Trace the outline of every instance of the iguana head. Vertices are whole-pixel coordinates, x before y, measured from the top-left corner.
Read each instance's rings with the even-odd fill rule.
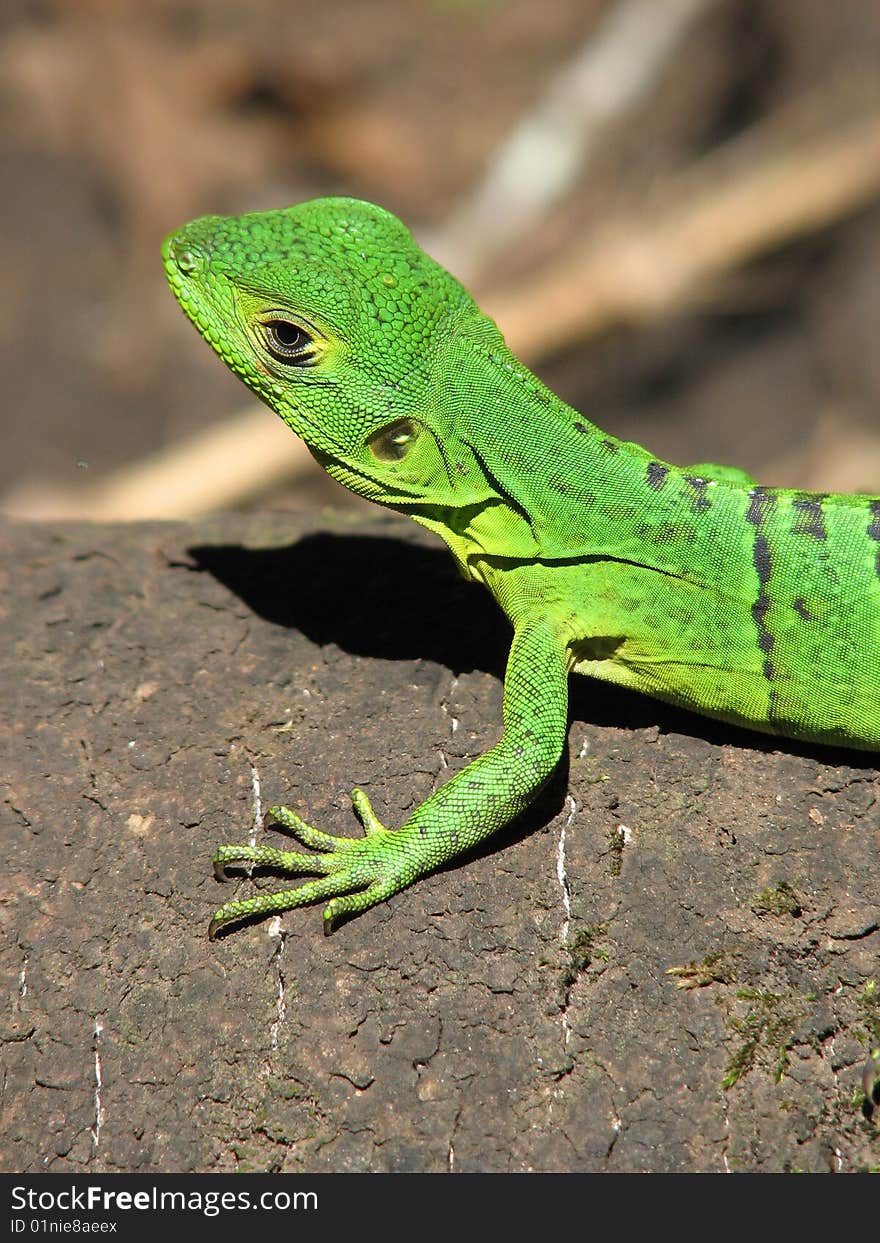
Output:
[[[168,280],[185,313],[228,366],[302,438],[325,469],[352,490],[373,500],[406,508],[424,502],[461,506],[483,498],[485,480],[451,451],[449,419],[438,396],[438,356],[452,324],[481,315],[463,287],[418,247],[399,219],[373,204],[345,198],[313,200],[292,208],[227,218],[209,216],[196,220],[166,238],[162,251]],[[471,496],[468,480],[480,485],[481,496]]]

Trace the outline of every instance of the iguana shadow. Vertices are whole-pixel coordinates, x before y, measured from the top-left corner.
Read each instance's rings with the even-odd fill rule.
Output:
[[[446,550],[424,546],[417,531],[411,539],[396,530],[393,537],[316,532],[285,546],[259,549],[238,544],[193,546],[187,550],[197,570],[210,573],[259,616],[276,625],[298,629],[320,647],[332,642],[349,654],[378,659],[414,659],[434,662],[450,669],[454,675],[479,670],[503,679],[511,633],[509,625],[486,591],[462,580]],[[749,750],[776,751],[814,758],[828,764],[871,769],[877,766],[871,753],[821,746],[763,734],[719,722],[591,678],[572,677],[570,688],[570,718],[601,726],[635,730],[649,728]]]
[[[505,618],[486,592],[461,580],[449,555],[402,535],[390,537],[318,532],[287,546],[258,549],[237,544],[192,546],[187,550],[196,571],[210,573],[263,619],[275,625],[298,629],[318,646],[333,643],[350,654],[379,659],[411,659],[436,662],[457,674],[478,670],[503,679],[511,632]],[[570,686],[570,718],[600,726],[636,730],[649,728],[749,750],[778,751],[854,768],[875,768],[870,754],[815,746],[738,729],[589,678],[573,677]],[[441,866],[440,872],[456,870],[474,859],[493,855],[547,825],[562,811],[569,785],[569,760],[567,751],[544,790],[519,818],[484,842]]]

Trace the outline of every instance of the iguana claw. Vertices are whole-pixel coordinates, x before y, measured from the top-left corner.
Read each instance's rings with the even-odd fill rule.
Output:
[[[336,919],[341,915],[361,912],[390,896],[409,882],[400,874],[398,857],[391,840],[397,836],[385,828],[377,818],[365,793],[356,788],[352,793],[353,808],[364,829],[364,838],[337,837],[314,829],[287,807],[271,807],[266,816],[266,826],[282,825],[302,844],[319,853],[309,854],[281,850],[268,846],[220,846],[213,859],[215,877],[220,881],[227,880],[229,867],[264,867],[292,875],[317,874],[319,879],[308,881],[296,888],[226,903],[214,914],[207,933],[212,941],[227,924],[254,917],[279,913],[325,898],[331,899],[323,912],[325,932],[329,934]]]

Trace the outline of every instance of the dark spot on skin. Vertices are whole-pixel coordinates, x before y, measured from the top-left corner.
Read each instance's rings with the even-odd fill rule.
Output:
[[[827,539],[827,530],[825,526],[822,505],[823,495],[819,495],[809,498],[795,498],[792,503],[797,516],[792,530],[795,535],[809,535],[818,540],[823,541]]]
[[[774,637],[767,624],[767,614],[772,603],[766,591],[772,575],[772,560],[770,546],[765,535],[760,530],[767,514],[776,504],[775,496],[766,494],[760,487],[751,491],[747,519],[756,528],[753,558],[760,585],[760,593],[751,610],[758,632],[758,647],[768,657],[774,646]],[[771,684],[768,700],[768,720],[772,723],[776,721],[776,693]],[[763,673],[769,684],[777,677],[775,667],[769,658],[764,660]]]
[[[693,543],[696,537],[696,532],[692,527],[681,524],[669,522],[660,522],[652,525],[648,523],[642,524],[636,529],[639,537],[652,546],[661,547],[668,544],[681,543]]]
[[[764,629],[759,633],[759,647],[761,651],[768,653],[773,650],[774,642],[774,636],[768,630]]]
[[[419,832],[421,837],[426,837],[428,831],[426,825],[419,825]]]
[[[767,586],[772,572],[771,556],[768,542],[763,535],[758,534],[755,541],[754,552],[754,562],[762,589]]]
[[[776,497],[760,488],[750,490],[750,502],[746,516],[748,522],[757,527],[762,525],[766,514],[776,505]]]
[[[711,506],[707,496],[708,483],[705,479],[684,474],[683,479],[685,483],[694,493],[691,506],[693,513],[697,514],[703,512]]]
[[[574,425],[575,430],[581,433],[587,433],[588,429],[585,425],[579,422],[575,422]]]
[[[870,501],[871,522],[867,528],[868,537],[880,543],[880,500]],[[878,553],[875,562],[875,574],[880,578],[880,550]]]
[[[605,438],[602,443],[608,452],[612,454],[616,454],[619,448],[618,444],[614,441]]]
[[[660,491],[664,486],[669,472],[667,467],[661,463],[653,461],[648,464],[646,471],[646,477],[648,485],[655,490]]]
[[[871,522],[867,529],[867,533],[872,539],[880,541],[880,501],[875,500],[870,502]]]
[[[759,628],[764,628],[766,614],[770,606],[770,599],[765,595],[761,595],[752,607],[752,614]]]
[[[794,601],[792,606],[797,614],[805,621],[810,621],[816,619],[810,611],[805,601],[802,597],[798,597]]]

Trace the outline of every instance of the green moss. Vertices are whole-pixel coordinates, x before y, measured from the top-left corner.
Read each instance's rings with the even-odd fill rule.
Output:
[[[611,954],[602,942],[607,934],[608,927],[607,923],[598,923],[578,929],[573,938],[567,942],[564,948],[566,959],[560,982],[563,991],[570,989],[580,975],[584,971],[595,961],[608,962]]]
[[[787,915],[798,917],[802,914],[803,904],[800,897],[794,888],[783,880],[754,894],[750,903],[751,910],[759,916],[769,914],[780,916]]]
[[[610,860],[610,876],[617,877],[621,874],[623,853],[625,844],[625,837],[620,826],[611,831],[609,852]]]
[[[809,1003],[815,1000],[814,995],[788,997],[761,990],[741,989],[736,992],[736,999],[750,1004],[744,1015],[730,1018],[730,1028],[741,1040],[730,1058],[722,1082],[722,1087],[726,1090],[731,1088],[753,1068],[759,1060],[770,1062],[772,1077],[777,1084],[783,1080],[790,1064],[789,1053],[796,1043],[796,1027],[808,1011]]]
[[[304,1099],[306,1095],[305,1087],[295,1079],[270,1077],[267,1081],[273,1097],[279,1097],[286,1100]]]
[[[853,1090],[852,1105],[861,1108],[866,1118],[870,1119],[874,1117],[880,1104],[880,992],[876,980],[872,978],[866,982],[856,1001],[857,1008],[861,1022],[861,1030],[856,1029],[854,1033],[857,1039],[867,1047],[868,1055],[862,1071],[862,1085]]]
[[[666,974],[675,977],[676,988],[684,990],[704,987],[714,983],[731,983],[734,978],[733,965],[725,951],[718,951],[708,955],[700,962],[693,961],[688,963],[668,968]]]

